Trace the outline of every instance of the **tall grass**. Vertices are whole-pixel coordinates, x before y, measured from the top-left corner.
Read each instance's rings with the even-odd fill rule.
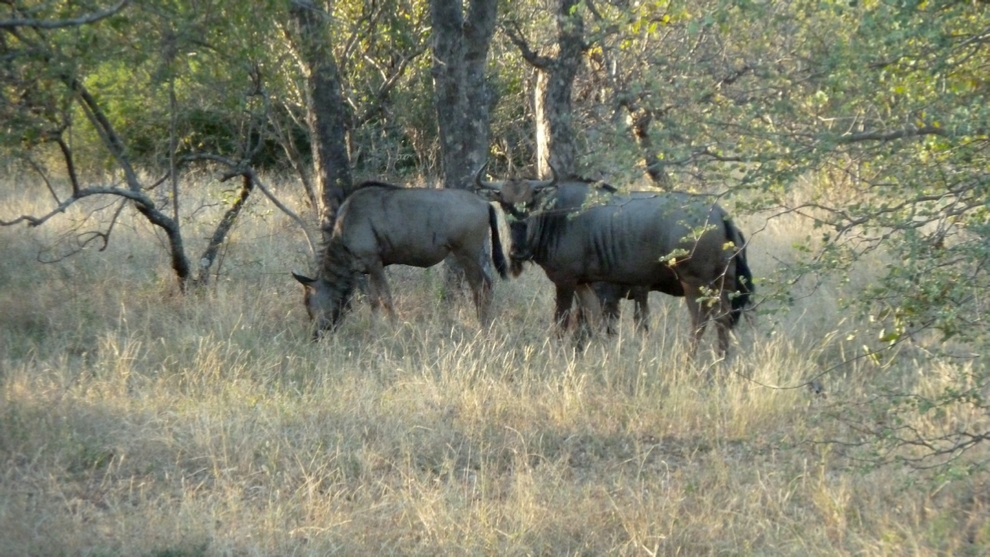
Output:
[[[582,351],[548,333],[553,290],[538,269],[497,286],[497,323],[481,332],[466,295],[448,302],[440,296],[442,272],[400,268],[389,271],[400,317],[394,324],[361,305],[334,337],[312,344],[292,268],[308,270],[309,258],[291,224],[259,204],[235,230],[218,281],[205,291],[179,296],[154,233],[137,220],[125,220],[105,251],[88,250],[54,265],[37,264],[35,256],[88,214],[82,207],[38,230],[0,228],[0,555],[209,555],[422,554],[823,555],[984,554],[990,546],[985,478],[976,477],[940,487],[902,467],[863,468],[842,447],[822,442],[844,432],[827,410],[838,401],[869,393],[874,370],[863,360],[825,378],[826,400],[798,387],[845,355],[844,335],[856,324],[834,303],[842,288],[826,284],[805,293],[790,310],[740,326],[729,363],[715,362],[713,331],[697,360],[686,357],[688,313],[678,300],[654,296],[651,333],[640,336],[625,315],[617,337],[595,339]],[[803,222],[777,220],[753,237],[750,256],[755,274],[768,274],[790,250],[790,238],[807,234]],[[3,215],[39,210],[10,184],[0,198]],[[937,368],[924,381],[939,381]]]

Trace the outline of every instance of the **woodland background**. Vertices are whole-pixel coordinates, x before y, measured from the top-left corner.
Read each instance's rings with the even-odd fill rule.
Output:
[[[320,553],[984,554],[990,544],[985,462],[990,430],[988,327],[990,13],[981,1],[638,2],[630,0],[270,2],[59,2],[0,0],[0,273],[0,551],[12,554],[125,554],[176,555]],[[566,343],[546,338],[550,288],[538,269],[498,288],[499,324],[479,332],[463,300],[449,301],[436,271],[393,271],[403,322],[391,327],[361,312],[334,339],[311,345],[290,270],[314,265],[321,236],[350,187],[365,177],[418,186],[465,187],[485,161],[494,175],[546,175],[547,167],[629,188],[717,193],[747,234],[759,296],[754,320],[740,329],[731,360],[714,370],[711,356],[693,362],[683,354],[684,309],[674,300],[655,297],[657,321],[646,338],[625,330],[576,356]]]

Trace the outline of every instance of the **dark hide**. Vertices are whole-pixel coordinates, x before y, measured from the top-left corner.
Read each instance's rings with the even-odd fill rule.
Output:
[[[539,264],[557,288],[556,320],[560,324],[567,322],[576,287],[601,281],[618,285],[616,300],[630,290],[644,300],[648,289],[685,297],[692,317],[694,352],[708,321],[715,321],[718,330],[720,352],[728,352],[728,332],[737,322],[752,293],[751,273],[745,259],[744,240],[721,207],[705,197],[678,193],[654,193],[640,192],[624,195],[601,193],[584,184],[566,183],[543,191],[553,199],[543,203],[544,210],[532,213],[527,219],[513,223],[511,257],[514,269],[527,259]]]
[[[316,327],[315,339],[323,331],[332,331],[339,325],[349,306],[357,279],[362,274],[369,275],[368,294],[374,312],[382,306],[394,319],[394,310],[383,268],[395,264],[427,268],[439,263],[449,256],[459,263],[471,288],[479,319],[485,328],[491,323],[492,280],[485,270],[485,249],[490,233],[492,244],[492,258],[496,269],[503,278],[507,277],[507,266],[498,233],[496,208],[475,194],[464,190],[408,188],[373,182],[360,185],[341,205],[331,237],[324,249],[320,271],[315,279],[292,273],[304,287],[306,308]]]
[[[683,288],[673,273],[668,273],[652,286],[633,286],[603,282],[593,282],[591,286],[600,301],[602,313],[608,334],[615,334],[616,324],[620,316],[620,300],[624,298],[634,301],[634,319],[638,329],[645,332],[648,328],[649,317],[648,292],[652,290],[679,297],[684,297]],[[606,183],[587,180],[562,182],[552,200],[553,211],[576,210],[596,204],[602,204],[605,197],[617,193],[618,189]],[[514,204],[502,202],[503,209],[518,219],[525,220],[525,211],[532,211],[537,201],[531,201],[521,210],[517,209]],[[523,262],[531,258],[526,254],[518,254],[519,258],[509,259],[513,275],[518,276],[522,271]],[[513,244],[518,246],[525,243],[525,233],[513,240]],[[517,225],[516,230],[524,230]]]

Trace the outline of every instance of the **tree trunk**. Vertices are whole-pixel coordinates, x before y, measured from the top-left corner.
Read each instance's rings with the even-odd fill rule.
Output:
[[[550,175],[548,164],[552,164],[554,168],[561,177],[576,175],[577,144],[573,127],[572,90],[574,81],[580,66],[584,49],[584,28],[582,16],[575,9],[580,0],[560,0],[556,17],[558,30],[558,55],[537,66],[539,72],[535,91],[534,109],[536,122],[537,162],[540,177]]]
[[[434,104],[437,114],[440,138],[443,182],[444,188],[467,188],[471,183],[474,173],[486,162],[490,130],[490,114],[495,99],[487,83],[485,70],[491,40],[494,33],[498,0],[469,0],[466,20],[462,0],[430,0],[430,11],[433,27],[432,39],[434,92]],[[444,294],[457,290],[463,279],[463,270],[451,257],[445,261],[447,287]]]
[[[330,16],[310,0],[293,0],[289,10],[296,26],[293,45],[302,64],[306,79],[307,124],[309,128],[314,161],[314,173],[320,195],[321,205],[319,209],[320,224],[324,237],[328,236],[335,220],[337,209],[353,186],[346,141],[347,123],[340,76],[327,33],[327,23]]]
[[[644,109],[632,114],[632,128],[633,134],[640,148],[646,166],[647,172],[654,184],[659,188],[665,191],[671,191],[673,187],[672,181],[661,159],[661,152],[655,147],[649,134],[649,128],[653,119],[652,111]]]
[[[434,102],[437,114],[441,144],[443,183],[447,188],[464,188],[469,185],[474,173],[486,161],[490,128],[490,112],[495,99],[487,83],[485,72],[490,43],[495,27],[497,0],[470,0],[465,20],[462,0],[430,0],[430,9],[433,26],[432,48],[433,54]]]

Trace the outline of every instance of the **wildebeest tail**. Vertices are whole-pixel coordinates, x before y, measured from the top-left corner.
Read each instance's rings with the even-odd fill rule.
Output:
[[[734,327],[741,318],[745,308],[752,302],[751,298],[755,291],[751,269],[749,268],[746,256],[745,239],[742,233],[730,220],[725,219],[726,238],[736,246],[735,262],[737,294],[731,298],[731,323]]]
[[[497,212],[494,206],[489,203],[489,220],[491,231],[492,253],[493,262],[497,271],[502,279],[508,279],[508,266],[500,239],[499,232]]]

